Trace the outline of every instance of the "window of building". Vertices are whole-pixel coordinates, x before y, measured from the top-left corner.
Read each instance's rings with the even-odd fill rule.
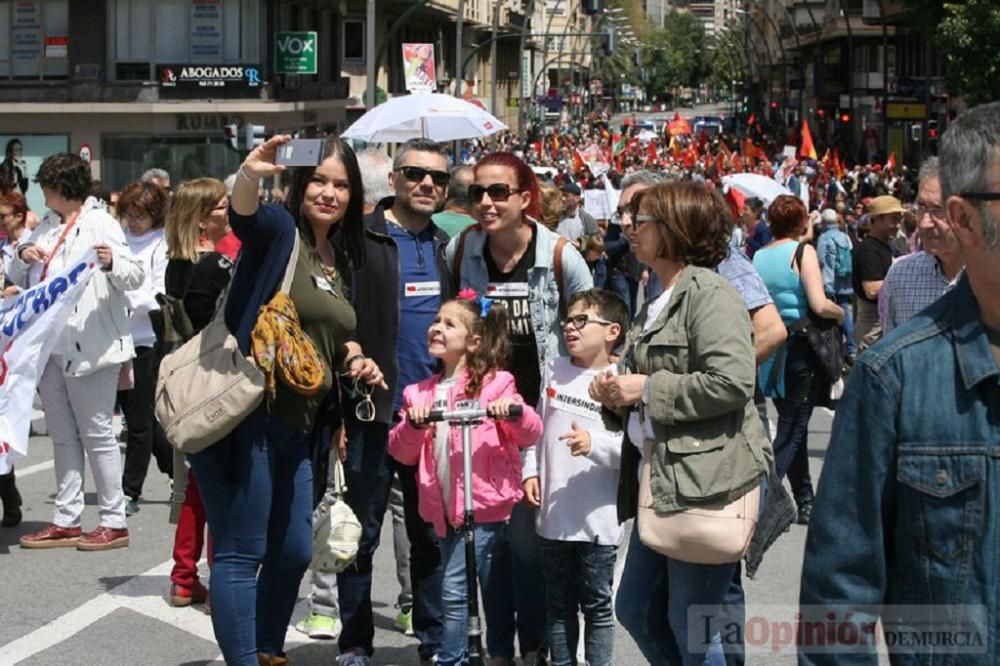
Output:
[[[108,0],[108,46],[109,70],[114,80],[156,80],[156,65],[197,63],[210,64],[260,64],[262,57],[260,38],[262,15],[262,0]]]
[[[345,19],[342,23],[342,36],[341,43],[343,46],[343,62],[353,64],[364,64],[365,60],[365,21],[361,19]]]
[[[69,5],[68,0],[38,0],[34,1],[0,2],[0,80],[35,80],[67,78],[69,69],[68,60],[68,20]]]

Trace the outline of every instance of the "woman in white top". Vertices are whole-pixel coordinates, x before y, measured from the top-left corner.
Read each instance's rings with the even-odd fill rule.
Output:
[[[81,550],[104,550],[128,545],[124,497],[121,487],[121,456],[112,431],[112,415],[120,367],[134,356],[124,292],[142,285],[143,265],[132,257],[120,225],[97,199],[88,196],[92,179],[89,165],[76,155],[62,152],[45,159],[35,177],[43,191],[48,212],[39,225],[18,244],[17,257],[10,266],[11,280],[28,288],[59,272],[93,248],[102,269],[91,277],[74,311],[70,315],[43,372],[38,386],[53,444],[57,489],[53,524],[19,539],[23,548],[75,547]],[[84,503],[84,453],[91,464],[96,487],[100,518],[97,529],[83,534],[81,526]]]
[[[137,511],[151,456],[155,456],[158,468],[164,474],[171,475],[173,458],[170,446],[154,415],[154,398],[159,359],[155,349],[156,338],[149,314],[160,309],[155,295],[165,293],[165,276],[167,264],[167,245],[164,226],[170,201],[168,192],[157,184],[136,182],[126,186],[120,195],[117,207],[119,220],[124,228],[127,243],[134,256],[143,265],[144,277],[141,286],[126,293],[131,316],[131,332],[136,355],[132,363],[133,388],[118,393],[127,428],[126,448],[122,482],[123,491],[127,497],[126,515],[132,515]]]

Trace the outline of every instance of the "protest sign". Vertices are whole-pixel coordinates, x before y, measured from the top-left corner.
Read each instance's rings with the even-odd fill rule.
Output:
[[[26,457],[33,401],[38,382],[54,345],[84,291],[89,280],[98,269],[96,250],[90,249],[79,259],[69,264],[64,270],[33,287],[0,302],[0,474],[9,472],[14,458]]]

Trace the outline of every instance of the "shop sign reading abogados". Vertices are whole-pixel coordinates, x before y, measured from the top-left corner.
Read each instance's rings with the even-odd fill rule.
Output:
[[[216,94],[217,92],[256,89],[262,85],[261,70],[257,65],[178,64],[180,65],[160,65],[158,70],[161,89],[211,94]]]

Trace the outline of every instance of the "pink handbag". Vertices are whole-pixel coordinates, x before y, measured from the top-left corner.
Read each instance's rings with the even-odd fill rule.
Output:
[[[641,542],[653,550],[676,560],[699,564],[720,564],[737,562],[747,553],[758,521],[760,499],[759,485],[729,504],[709,504],[670,513],[660,513],[654,510],[650,479],[651,441],[645,440],[640,475],[637,522]]]

